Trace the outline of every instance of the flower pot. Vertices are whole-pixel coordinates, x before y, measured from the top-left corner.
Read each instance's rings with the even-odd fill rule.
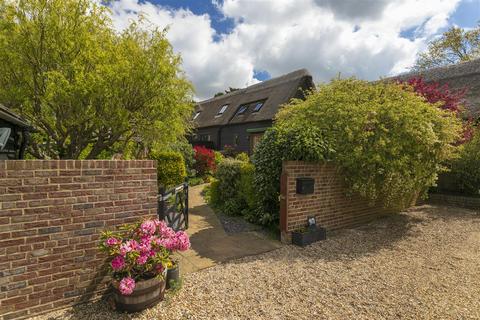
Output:
[[[166,274],[165,270],[163,279],[161,278],[153,278],[146,280],[141,280],[137,282],[131,295],[122,295],[119,290],[119,282],[115,280],[112,283],[114,288],[113,292],[116,309],[121,311],[132,312],[138,312],[153,306],[164,299],[166,280],[165,282]]]
[[[304,247],[313,243],[320,240],[325,240],[326,238],[326,229],[321,227],[313,226],[309,226],[306,230],[302,232],[296,231],[292,232],[292,243],[299,246]]]
[[[166,288],[169,290],[173,283],[177,283],[180,279],[179,265],[178,262],[171,268],[167,269],[167,279]]]

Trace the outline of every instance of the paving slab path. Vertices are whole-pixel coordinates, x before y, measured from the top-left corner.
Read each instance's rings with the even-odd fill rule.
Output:
[[[200,185],[189,188],[189,227],[186,232],[190,235],[191,249],[185,252],[178,254],[180,262],[182,274],[186,274],[210,267],[223,262],[238,258],[262,253],[274,250],[283,246],[279,241],[267,238],[264,234],[254,231],[231,234],[226,233],[220,221],[215,213],[206,203],[201,193],[205,185]]]

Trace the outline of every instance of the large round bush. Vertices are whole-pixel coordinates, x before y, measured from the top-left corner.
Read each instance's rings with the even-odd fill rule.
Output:
[[[295,100],[280,111],[274,126],[265,136],[255,151],[254,162],[256,166],[255,183],[261,199],[258,212],[259,222],[270,223],[278,220],[278,211],[281,164],[282,160],[304,160],[308,161],[331,160],[337,165],[351,191],[357,193],[375,202],[380,201],[386,206],[404,207],[410,202],[413,193],[423,192],[436,182],[437,173],[443,169],[442,164],[456,153],[454,143],[458,138],[461,130],[461,124],[453,112],[442,110],[404,86],[390,83],[371,83],[353,79],[333,80],[330,84],[321,85],[316,92],[310,94],[305,101]]]

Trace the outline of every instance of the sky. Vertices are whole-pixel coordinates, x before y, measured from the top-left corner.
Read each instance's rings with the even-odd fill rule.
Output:
[[[196,100],[206,99],[229,87],[240,88],[305,67],[312,75],[316,83],[327,81],[337,76],[354,76],[361,79],[372,80],[408,71],[413,64],[418,53],[424,50],[429,42],[453,25],[468,29],[476,26],[480,21],[480,0],[184,0],[117,0],[110,3],[111,13],[115,28],[121,30],[137,19],[139,14],[146,18],[148,27],[168,28],[167,37],[174,49],[182,58],[182,67],[186,76],[194,84]]]

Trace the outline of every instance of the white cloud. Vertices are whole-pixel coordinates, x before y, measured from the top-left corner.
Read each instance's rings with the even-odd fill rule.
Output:
[[[197,16],[187,9],[174,10],[147,2],[139,2],[135,0],[119,0],[111,4],[113,21],[117,29],[125,28],[140,12],[153,24],[160,27],[170,26],[168,36],[175,50],[182,55],[184,71],[196,87],[197,97],[201,99],[211,97],[215,93],[229,87],[242,87],[257,81],[254,77],[254,70],[266,70],[274,77],[300,68],[306,68],[313,74],[315,81],[326,81],[340,73],[346,76],[354,75],[360,78],[372,79],[405,71],[413,63],[418,50],[424,48],[426,42],[448,24],[448,19],[458,4],[459,0],[346,0],[342,1],[322,0],[226,0],[222,3],[216,3],[217,8],[228,18],[233,18],[236,24],[232,32],[226,35],[218,35],[212,27],[210,17],[206,14]],[[401,31],[417,28],[413,40],[401,37]]]

